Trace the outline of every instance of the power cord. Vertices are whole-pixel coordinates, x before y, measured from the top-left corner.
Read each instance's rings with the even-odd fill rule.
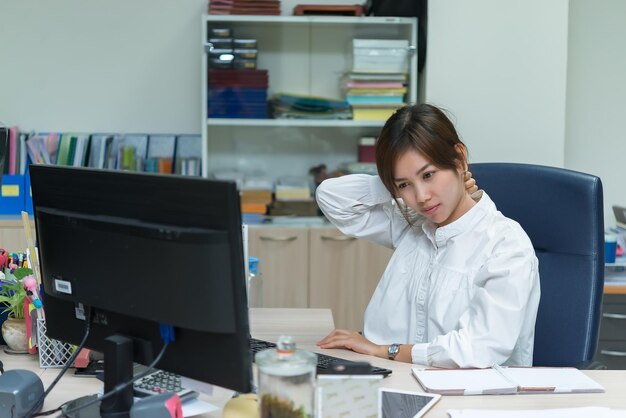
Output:
[[[27,418],[45,415],[49,415],[49,413],[34,413],[43,403],[46,397],[56,385],[65,373],[74,362],[75,359],[79,353],[84,347],[90,333],[91,327],[91,308],[86,309],[85,328],[85,332],[82,340],[78,347],[74,351],[72,355],[55,379],[47,389],[24,416],[24,418]]]
[[[156,366],[159,362],[164,354],[169,344],[170,343],[166,342],[165,343],[161,350],[153,362],[149,365],[147,369],[136,375],[129,381],[119,384],[110,391],[102,395],[97,397],[91,401],[69,410],[63,412],[62,416],[67,417],[71,413],[78,411],[102,401],[120,392],[136,381],[153,372]],[[60,410],[64,405],[54,410],[54,412]]]

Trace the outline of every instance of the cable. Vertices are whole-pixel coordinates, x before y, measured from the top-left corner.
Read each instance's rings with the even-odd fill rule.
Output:
[[[118,393],[123,390],[136,381],[140,379],[153,372],[156,366],[161,359],[165,352],[165,351],[169,344],[166,342],[157,356],[153,362],[149,365],[147,369],[140,373],[136,375],[131,379],[114,387],[112,390],[98,397],[91,401],[77,407],[64,412],[62,416],[66,417],[70,414],[102,401]]]
[[[35,414],[35,412],[43,403],[46,397],[56,385],[61,378],[73,363],[78,354],[84,347],[90,333],[91,327],[91,308],[86,309],[85,328],[85,333],[81,342],[77,348],[74,351],[72,355],[58,374],[54,381],[50,385],[47,389],[24,416],[24,418],[28,418],[43,415],[49,415],[45,413],[39,413]]]

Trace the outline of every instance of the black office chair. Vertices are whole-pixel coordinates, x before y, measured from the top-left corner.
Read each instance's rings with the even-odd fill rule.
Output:
[[[597,346],[601,314],[604,278],[604,243],[603,192],[600,177],[561,168],[515,163],[477,163],[471,165],[470,169],[480,188],[486,191],[504,215],[519,222],[532,241],[539,263],[541,297],[535,331],[534,366],[572,366],[582,368],[603,368],[601,364],[591,362]]]

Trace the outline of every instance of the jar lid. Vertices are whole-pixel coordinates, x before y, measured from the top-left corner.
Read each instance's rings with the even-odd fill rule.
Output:
[[[278,376],[295,376],[314,372],[317,364],[317,355],[311,352],[302,350],[297,350],[295,340],[290,336],[280,336],[277,342],[277,347],[274,349],[269,349],[256,354],[255,360],[261,372]]]

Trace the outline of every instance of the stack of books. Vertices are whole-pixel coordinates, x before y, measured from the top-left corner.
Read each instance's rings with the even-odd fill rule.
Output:
[[[268,117],[267,106],[268,70],[243,70],[231,69],[217,70],[209,70],[208,79],[208,118],[250,118],[263,119]]]
[[[281,15],[280,0],[210,0],[208,10],[210,14],[226,15],[233,14],[256,15]]]

